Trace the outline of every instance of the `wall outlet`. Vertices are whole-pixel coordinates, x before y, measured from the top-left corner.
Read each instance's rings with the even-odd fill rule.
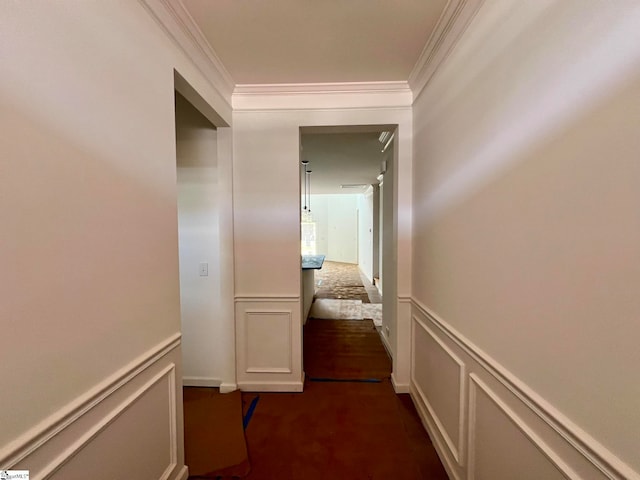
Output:
[[[390,331],[390,330],[388,326],[385,326],[385,333],[387,337],[389,337]]]

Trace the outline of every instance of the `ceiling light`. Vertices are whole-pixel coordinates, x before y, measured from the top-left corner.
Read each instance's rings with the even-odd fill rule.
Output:
[[[379,137],[379,142],[383,144],[385,144],[391,135],[391,132],[387,131],[382,131]]]
[[[389,136],[387,141],[384,147],[381,151],[383,153],[384,153],[393,139],[395,135],[395,133],[394,133]]]

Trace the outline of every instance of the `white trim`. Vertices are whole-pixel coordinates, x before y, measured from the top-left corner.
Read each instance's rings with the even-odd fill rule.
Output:
[[[458,465],[462,467],[465,465],[465,433],[466,417],[465,412],[467,389],[467,377],[466,366],[463,360],[441,341],[435,333],[415,315],[412,316],[412,324],[415,328],[416,324],[420,326],[458,367],[458,380],[459,384],[458,403],[458,441],[456,446],[446,429],[428,400],[421,387],[415,379],[413,375],[415,371],[415,356],[412,354],[411,365],[411,380],[427,409]],[[415,340],[414,329],[411,336]],[[415,347],[411,349],[415,352]]]
[[[300,95],[309,94],[347,93],[352,94],[377,92],[384,93],[407,93],[409,86],[407,82],[403,81],[382,81],[378,82],[347,82],[325,83],[300,83],[278,84],[237,84],[233,92],[236,95],[257,96],[274,95],[278,96],[300,94]]]
[[[183,466],[178,473],[176,477],[176,480],[188,480],[189,475],[188,466]]]
[[[235,295],[235,303],[244,302],[250,303],[265,302],[295,302],[300,301],[301,298],[300,295],[281,295],[261,294],[251,294],[247,295]]]
[[[248,381],[238,382],[238,386],[242,391],[255,392],[303,392],[304,380],[301,381],[286,382],[272,381],[271,382],[263,381],[259,382],[255,381]]]
[[[230,102],[235,84],[231,76],[188,12],[180,1],[170,0],[138,0],[139,2],[174,43],[187,57],[216,91],[220,94],[221,99],[231,108]]]
[[[11,467],[33,453],[100,403],[168,353],[180,345],[182,335],[178,332],[167,338],[114,373],[83,394],[77,397],[72,401],[8,444],[0,453],[0,463]]]
[[[468,448],[469,454],[469,466],[467,480],[475,480],[475,425],[476,413],[477,391],[480,390],[502,411],[515,427],[523,433],[529,440],[551,463],[566,479],[578,479],[581,477],[563,461],[560,456],[553,451],[519,416],[500,399],[498,395],[494,392],[482,381],[478,375],[472,373],[469,377],[471,385],[469,399],[469,431],[470,431]]]
[[[393,355],[389,341],[383,331],[384,329],[384,325],[379,331],[379,335],[386,350],[389,357],[393,360]]]
[[[413,303],[414,307],[445,335],[457,345],[545,423],[578,452],[597,469],[610,479],[619,480],[640,479],[640,475],[604,446],[560,412],[547,401],[454,328],[414,298]]]
[[[291,84],[237,85],[232,96],[233,112],[242,111],[303,110],[327,110],[363,108],[386,108],[411,107],[413,100],[413,94],[407,82],[363,82],[359,83]]]
[[[267,310],[263,309],[258,310],[250,309],[245,309],[244,314],[245,318],[244,339],[244,373],[264,373],[289,374],[293,373],[293,363],[291,343],[293,336],[293,312],[290,310],[275,310],[271,309]],[[249,344],[249,318],[252,316],[286,316],[288,323],[288,337],[285,344],[289,346],[288,359],[288,366],[284,367],[264,367],[250,366],[248,356],[250,351]]]
[[[220,394],[221,393],[229,393],[234,391],[238,389],[238,385],[236,383],[232,383],[222,382],[219,387]]]
[[[209,377],[189,376],[184,376],[182,379],[182,383],[184,387],[209,387],[218,388],[222,384],[221,380]]]
[[[147,392],[164,378],[168,378],[170,429],[170,463],[159,480],[167,480],[177,465],[177,454],[178,450],[177,437],[175,370],[175,364],[171,363],[164,368],[133,393],[120,403],[97,423],[71,444],[53,460],[46,465],[36,476],[40,479],[47,479],[70,460],[84,447],[88,444],[110,425]]]
[[[165,476],[161,477],[161,480],[167,480],[178,464],[178,454],[180,450],[178,443],[178,418],[177,414],[178,410],[178,401],[177,396],[178,394],[176,376],[176,368],[174,363],[171,363],[168,367],[167,373],[169,373],[168,377],[169,419],[171,444],[170,445],[170,464],[167,468]],[[179,446],[185,449],[183,444]],[[181,416],[183,416],[183,412],[181,410]],[[179,394],[183,394],[181,390]],[[161,371],[158,375],[162,373]]]
[[[414,381],[410,386],[410,394],[418,412],[423,425],[430,437],[438,455],[444,466],[448,476],[456,480],[461,480],[458,467],[454,462],[450,454],[450,449],[443,444],[443,438],[428,410],[426,406],[422,401],[422,397],[416,389],[416,385]]]
[[[306,106],[302,105],[282,106],[282,108],[258,108],[234,109],[234,114],[252,113],[268,113],[276,110],[280,113],[306,113],[311,110],[315,113],[346,113],[354,111],[361,112],[365,112],[369,111],[377,113],[384,112],[411,112],[413,107],[409,105],[403,106],[392,105],[390,106],[377,106],[345,105],[344,102],[339,106],[327,106],[326,104],[322,106]],[[375,124],[380,125],[388,125],[383,122]]]
[[[482,5],[485,0],[449,0],[443,11],[441,16],[408,78],[408,82],[413,92],[414,101],[419,96],[442,63],[448,56]]]
[[[406,383],[397,383],[396,378],[396,377],[392,371],[391,378],[391,382],[395,393],[397,394],[401,394],[410,393],[410,384]]]
[[[219,388],[220,393],[227,393],[232,392],[238,389],[237,383],[224,382],[219,379],[217,379],[206,377],[183,377],[183,387],[204,387]]]

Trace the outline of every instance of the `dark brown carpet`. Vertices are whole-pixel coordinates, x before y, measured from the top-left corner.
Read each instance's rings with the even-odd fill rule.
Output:
[[[218,389],[186,387],[183,389],[184,407],[185,461],[189,468],[190,479],[203,478],[241,478],[249,473],[250,467],[243,427],[242,399],[240,391],[220,395]]]
[[[261,393],[255,411],[246,431],[252,467],[251,473],[245,478],[251,480],[322,480],[331,479],[344,480],[444,480],[448,479],[427,435],[416,418],[409,395],[396,396],[388,379],[380,383],[306,383],[304,393],[294,394]],[[256,394],[246,393],[242,395],[246,404],[255,398]]]
[[[242,401],[246,424],[249,419],[245,433],[252,469],[245,478],[251,480],[448,480],[447,475],[422,424],[409,395],[396,395],[390,382],[391,363],[371,320],[328,320],[310,319],[304,327],[304,366],[306,377],[303,393],[242,393]],[[333,381],[311,382],[312,378],[348,380],[376,378],[376,382]],[[187,416],[188,402],[185,393],[185,421]]]
[[[321,379],[329,378],[340,379],[382,379],[390,377],[392,365],[373,323],[371,319],[359,320],[324,320],[310,318],[304,326],[304,367],[306,375],[310,378]]]

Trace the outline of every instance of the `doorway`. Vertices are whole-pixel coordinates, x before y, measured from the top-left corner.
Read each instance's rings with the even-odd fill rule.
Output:
[[[382,291],[385,271],[390,284],[395,280],[395,257],[392,238],[394,215],[393,201],[394,196],[392,179],[395,147],[393,138],[398,125],[373,125],[365,126],[304,127],[300,129],[301,163],[306,162],[301,170],[301,209],[307,221],[314,223],[316,254],[325,255],[325,268],[316,271],[314,282],[314,301],[309,311],[310,318],[336,318],[347,315],[346,319],[370,319],[374,321],[384,345],[390,351],[388,335],[390,328],[384,326]],[[393,285],[389,285],[390,294],[387,308],[388,320],[393,314]],[[329,277],[341,274],[345,279]],[[311,170],[311,176],[305,174],[305,170]],[[310,213],[304,208],[311,205]],[[382,194],[385,187],[386,202]]]
[[[179,73],[175,72],[176,188],[178,231],[182,348],[182,380],[184,386],[219,387],[223,392],[236,389],[233,312],[233,280],[233,259],[231,176],[231,134],[227,124]]]

